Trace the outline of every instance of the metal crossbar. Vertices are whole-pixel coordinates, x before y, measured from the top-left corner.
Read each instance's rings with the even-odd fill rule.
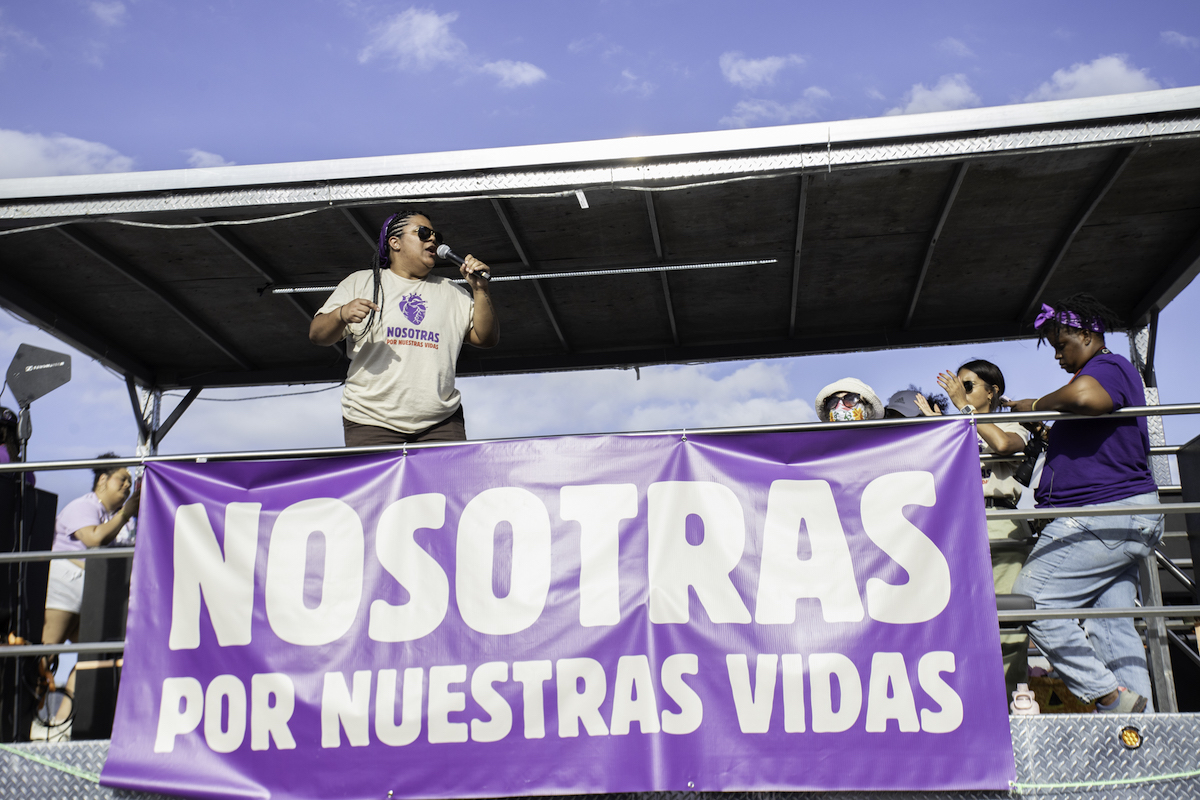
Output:
[[[995,509],[986,511],[986,519],[1050,519],[1062,517],[1115,516],[1200,513],[1200,503],[1173,503],[1132,506],[1095,506],[1017,509]]]
[[[309,458],[395,452],[417,449],[464,446],[492,442],[517,441],[543,437],[513,437],[459,442],[433,442],[393,445],[229,452],[33,462],[0,463],[0,474],[20,472],[127,466],[142,466],[152,463],[160,463]],[[913,425],[942,424],[950,420],[960,419],[960,415],[838,422],[816,422],[769,425],[688,429],[690,435],[717,434],[745,434],[815,430],[856,429]],[[1200,403],[1152,406],[1126,407],[1108,415],[1092,416],[1055,412],[1002,412],[971,415],[973,421],[986,423],[1115,417],[1163,416],[1200,413]],[[682,433],[682,428],[651,431],[598,433],[586,435],[656,436]],[[1154,455],[1166,454],[1155,448]]]
[[[1075,619],[1128,617],[1139,618],[1165,618],[1169,617],[1186,619],[1200,616],[1200,605],[1184,606],[1134,607],[1131,608],[1011,610],[997,611],[998,622],[1005,623],[1052,619]],[[87,654],[124,652],[125,641],[108,642],[96,642],[60,645],[22,645],[0,646],[0,658],[48,655],[67,653]]]
[[[95,654],[118,653],[123,652],[125,648],[125,641],[114,641],[112,642],[88,642],[54,645],[0,645],[0,658],[10,658],[31,656],[54,655],[71,653],[86,654]]]
[[[0,564],[8,563],[35,562],[68,559],[103,559],[132,558],[135,551],[133,546],[127,547],[96,548],[79,551],[32,551],[0,553]]]
[[[1142,606],[1127,608],[1075,608],[1055,609],[1054,608],[1009,610],[996,611],[1000,623],[1058,619],[1120,618],[1124,617],[1143,618],[1175,618],[1188,619],[1200,616],[1200,605],[1178,606]]]

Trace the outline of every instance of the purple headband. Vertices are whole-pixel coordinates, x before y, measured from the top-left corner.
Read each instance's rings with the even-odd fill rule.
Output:
[[[1097,319],[1092,320],[1089,324],[1085,324],[1077,314],[1069,311],[1057,311],[1049,305],[1043,303],[1040,312],[1036,318],[1034,324],[1035,329],[1040,328],[1049,321],[1054,321],[1062,325],[1083,330],[1089,330],[1101,334],[1105,332],[1105,327],[1101,321]]]
[[[378,242],[378,247],[377,251],[378,263],[381,268],[385,267],[389,264],[389,259],[387,247],[388,231],[390,226],[397,218],[401,216],[401,212],[397,212],[386,219],[381,229]]]

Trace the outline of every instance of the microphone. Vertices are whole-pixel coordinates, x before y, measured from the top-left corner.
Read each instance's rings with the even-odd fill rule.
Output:
[[[441,244],[436,249],[436,254],[441,258],[452,262],[460,266],[464,264],[465,260],[453,252],[447,244]],[[490,280],[490,272],[483,270],[473,273],[486,280]]]

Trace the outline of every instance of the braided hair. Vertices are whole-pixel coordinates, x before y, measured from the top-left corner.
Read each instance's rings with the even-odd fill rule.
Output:
[[[390,268],[390,253],[387,241],[392,237],[401,235],[404,227],[413,216],[426,216],[419,211],[411,209],[402,209],[388,217],[382,225],[379,236],[377,249],[371,258],[371,267],[373,276],[372,302],[377,306],[382,306],[382,291],[381,272]],[[366,336],[375,320],[376,310],[371,310],[364,322],[363,331],[359,338]]]
[[[1104,331],[1110,331],[1125,327],[1123,322],[1117,314],[1101,303],[1092,295],[1085,293],[1077,293],[1061,299],[1053,307],[1057,314],[1037,328],[1039,345],[1050,337],[1058,337],[1065,331],[1079,331],[1079,328],[1064,323],[1060,317],[1073,315],[1093,332],[1098,332],[1102,338]]]

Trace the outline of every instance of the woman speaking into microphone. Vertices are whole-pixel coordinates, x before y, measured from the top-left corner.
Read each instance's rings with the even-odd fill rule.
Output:
[[[314,344],[328,346],[346,338],[350,363],[342,398],[343,425],[347,447],[467,439],[460,394],[455,387],[455,366],[463,341],[484,349],[496,345],[500,334],[489,292],[488,266],[469,254],[459,267],[466,287],[431,273],[442,237],[423,213],[404,209],[385,220],[371,268],[354,272],[341,282],[314,317],[308,335]]]

